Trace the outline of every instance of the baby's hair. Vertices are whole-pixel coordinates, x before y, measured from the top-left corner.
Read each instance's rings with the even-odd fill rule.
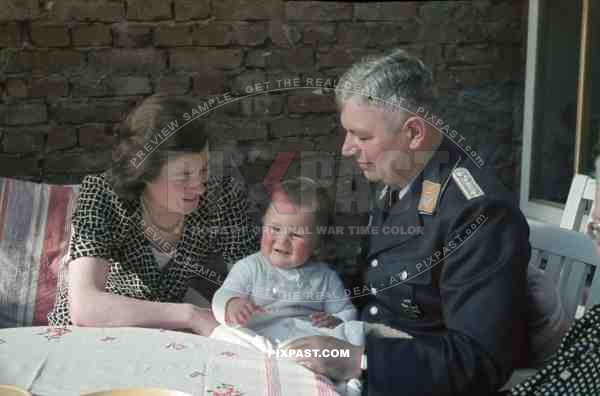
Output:
[[[314,214],[314,224],[317,226],[329,226],[331,214],[330,200],[325,188],[321,187],[317,182],[310,178],[306,177],[298,177],[286,180],[281,183],[283,189],[282,193],[288,198],[297,211],[303,212],[308,211]]]
[[[324,254],[331,242],[328,237],[329,232],[319,232],[319,228],[329,227],[333,222],[333,212],[331,206],[331,201],[327,193],[325,188],[321,187],[319,183],[308,177],[296,177],[298,178],[288,179],[281,183],[281,189],[273,194],[274,201],[290,199],[289,200],[297,212],[309,212],[313,214],[313,223],[315,230],[312,231],[317,237],[319,241],[319,255]],[[272,202],[268,209],[276,210],[275,206]]]

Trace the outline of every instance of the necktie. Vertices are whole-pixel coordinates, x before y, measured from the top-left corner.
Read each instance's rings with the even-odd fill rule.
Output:
[[[398,202],[399,198],[399,191],[390,187],[391,186],[385,186],[386,190],[383,199],[383,220],[385,221],[389,215],[392,211],[393,206]]]

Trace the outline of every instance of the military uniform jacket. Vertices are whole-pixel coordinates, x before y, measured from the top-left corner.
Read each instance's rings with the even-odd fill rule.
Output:
[[[381,202],[373,209],[364,280],[371,293],[361,315],[364,321],[382,323],[411,334],[414,338],[409,340],[368,336],[366,344],[368,371],[365,392],[369,395],[437,395],[491,395],[506,382],[514,368],[526,362],[528,351],[526,325],[526,274],[530,253],[528,225],[520,210],[512,204],[510,195],[496,178],[485,169],[480,169],[455,143],[445,139],[420,174],[412,182],[409,192],[386,212]]]

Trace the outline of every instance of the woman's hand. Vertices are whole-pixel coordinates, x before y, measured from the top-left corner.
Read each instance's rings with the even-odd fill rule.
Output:
[[[245,326],[253,315],[257,313],[264,313],[264,309],[262,307],[255,304],[251,302],[246,299],[236,297],[231,299],[227,302],[226,309],[226,316],[225,314],[226,323],[236,325]]]
[[[188,328],[194,333],[208,337],[214,329],[219,324],[214,317],[211,310],[207,308],[200,308],[192,304],[183,304],[190,310],[189,315],[189,324]]]
[[[310,315],[311,320],[314,327],[319,327],[334,328],[343,322],[342,320],[332,315],[328,314],[324,312],[316,312]]]

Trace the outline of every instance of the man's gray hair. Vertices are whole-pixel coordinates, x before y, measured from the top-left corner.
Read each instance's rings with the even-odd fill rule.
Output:
[[[432,113],[435,99],[432,74],[420,59],[401,49],[396,49],[383,55],[371,56],[355,64],[343,74],[336,90],[336,104],[341,108],[346,101],[355,97],[360,98],[365,103],[371,103],[376,105],[398,109],[401,108],[416,112],[417,108],[421,107]],[[395,105],[389,100],[395,96],[396,100]]]

